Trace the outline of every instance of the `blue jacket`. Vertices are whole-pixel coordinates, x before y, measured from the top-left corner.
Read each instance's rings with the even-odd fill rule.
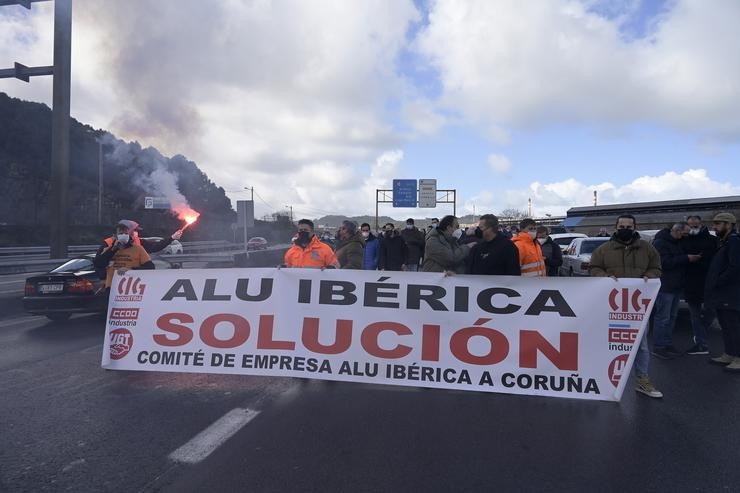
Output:
[[[376,236],[371,233],[365,241],[365,246],[364,251],[362,268],[365,270],[376,270],[378,265],[379,249],[379,242]]]
[[[705,305],[718,309],[740,310],[740,237],[737,233],[733,232],[720,241],[720,246],[713,258],[707,274],[705,288]]]

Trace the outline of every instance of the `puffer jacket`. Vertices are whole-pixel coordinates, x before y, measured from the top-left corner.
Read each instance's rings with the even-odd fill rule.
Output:
[[[512,240],[519,251],[519,259],[521,267],[521,273],[522,277],[542,277],[546,276],[545,262],[542,253],[542,249],[537,240],[532,238],[529,234],[523,233],[513,238]]]
[[[365,241],[365,247],[363,257],[363,270],[376,270],[378,266],[379,254],[379,241],[377,237],[371,233]]]
[[[632,238],[627,244],[618,240],[615,234],[607,241],[595,249],[591,256],[589,275],[595,277],[602,277],[613,276],[619,278],[660,278],[662,272],[660,254],[651,244],[644,240],[640,239],[638,233],[634,233]]]
[[[340,241],[335,252],[341,269],[362,269],[363,265],[364,240],[359,232],[355,232],[354,234],[345,240]]]
[[[681,239],[679,243],[683,250],[687,254],[701,254],[701,259],[697,262],[689,263],[686,268],[686,282],[684,288],[684,296],[687,301],[701,303],[704,299],[704,291],[708,269],[718,248],[719,241],[715,236],[711,235],[706,227],[703,227],[698,235],[688,235]]]
[[[705,305],[716,309],[735,310],[740,311],[740,237],[737,233],[733,232],[720,241],[720,245],[711,263],[706,277],[705,292]]]
[[[422,266],[422,271],[427,272],[440,272],[451,271],[461,274],[465,273],[466,267],[465,260],[470,251],[470,245],[459,245],[455,238],[435,228],[427,235],[424,252],[424,258]]]
[[[657,233],[653,241],[653,245],[660,255],[662,272],[660,292],[671,293],[678,293],[684,288],[686,277],[686,268],[689,263],[688,257],[683,251],[680,246],[679,240],[674,239],[671,235],[670,229],[666,228]]]

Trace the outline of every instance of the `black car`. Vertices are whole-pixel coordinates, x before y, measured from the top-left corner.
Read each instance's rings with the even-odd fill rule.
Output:
[[[45,274],[33,276],[26,279],[23,302],[24,310],[32,314],[43,315],[54,321],[62,321],[67,319],[74,313],[85,313],[106,312],[108,299],[106,295],[104,275],[100,272],[96,271],[93,265],[94,254],[88,254],[73,258],[56,268]],[[169,263],[154,258],[156,269],[169,268]]]

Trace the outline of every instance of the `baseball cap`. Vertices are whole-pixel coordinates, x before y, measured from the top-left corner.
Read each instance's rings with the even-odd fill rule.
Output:
[[[727,222],[733,224],[737,223],[736,222],[736,217],[732,213],[727,212],[723,212],[716,214],[713,219],[713,222]]]

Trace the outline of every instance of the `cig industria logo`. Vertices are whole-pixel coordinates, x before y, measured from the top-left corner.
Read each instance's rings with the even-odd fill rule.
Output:
[[[141,301],[146,287],[146,285],[142,283],[140,278],[126,277],[122,277],[119,282],[117,288],[117,294],[114,299],[116,301]]]
[[[627,288],[615,289],[610,290],[609,299],[609,303],[611,310],[609,314],[609,320],[642,321],[649,305],[652,299],[643,297],[640,289]]]

